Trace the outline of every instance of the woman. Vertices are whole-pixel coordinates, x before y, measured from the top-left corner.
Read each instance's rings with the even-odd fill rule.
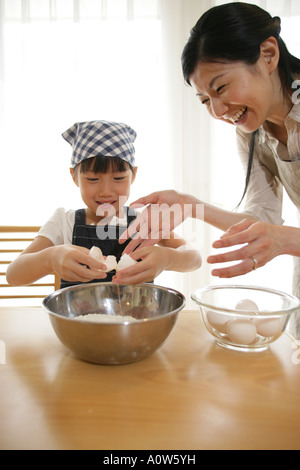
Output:
[[[194,90],[197,96],[213,118],[222,120],[236,127],[239,154],[246,171],[245,200],[244,213],[228,212],[204,203],[204,221],[226,232],[215,244],[215,249],[244,244],[230,252],[209,257],[207,262],[216,263],[240,261],[232,266],[213,270],[213,274],[220,277],[231,277],[245,274],[263,265],[281,253],[300,257],[300,228],[282,226],[281,212],[282,208],[282,191],[284,187],[295,206],[300,209],[300,60],[290,54],[280,36],[280,19],[271,17],[269,13],[252,4],[236,2],[212,8],[203,15],[192,30],[182,55],[182,67],[185,80]],[[192,217],[196,216],[196,205],[203,203],[191,196],[170,192],[155,193],[135,202],[141,204],[193,204]],[[146,216],[145,211],[132,227],[123,235],[123,239],[133,234]],[[130,252],[146,235],[141,230],[125,251]],[[158,238],[161,228],[148,225],[148,230]],[[295,279],[295,294],[300,295],[299,278],[298,274]],[[153,243],[149,238],[142,245]]]

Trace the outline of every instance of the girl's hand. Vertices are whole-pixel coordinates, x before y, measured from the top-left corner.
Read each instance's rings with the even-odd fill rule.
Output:
[[[88,282],[94,279],[105,279],[107,276],[105,272],[106,266],[99,262],[89,255],[89,251],[87,248],[73,245],[59,245],[52,248],[51,259],[53,272],[55,272],[63,279],[70,282]]]
[[[275,257],[286,252],[286,240],[284,236],[284,227],[261,222],[255,222],[252,220],[245,219],[240,222],[230,227],[213,245],[214,248],[225,248],[237,245],[245,245],[236,250],[221,254],[208,257],[207,262],[213,264],[241,260],[240,263],[229,267],[213,270],[212,275],[222,278],[229,278],[246,274],[259,267],[263,266]]]
[[[120,284],[136,284],[144,282],[151,282],[168,266],[169,260],[169,249],[157,246],[151,247],[140,248],[130,255],[134,260],[142,260],[135,265],[117,272],[113,278],[112,282]]]

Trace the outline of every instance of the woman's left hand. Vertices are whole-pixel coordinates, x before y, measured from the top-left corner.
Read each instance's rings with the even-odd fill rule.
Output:
[[[229,262],[240,260],[241,262],[228,267],[215,269],[212,271],[212,275],[222,278],[229,278],[246,274],[259,267],[263,266],[275,257],[284,253],[287,241],[284,235],[284,227],[261,222],[254,222],[253,220],[245,219],[240,222],[230,227],[213,245],[214,248],[225,248],[237,245],[243,245],[241,248],[221,254],[208,257],[207,261],[211,264]]]

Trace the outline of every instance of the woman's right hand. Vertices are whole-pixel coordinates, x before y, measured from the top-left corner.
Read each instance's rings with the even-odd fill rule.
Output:
[[[87,248],[73,245],[58,245],[51,248],[51,261],[53,272],[57,273],[64,280],[71,282],[88,282],[94,279],[105,279],[107,276],[105,272],[106,266],[89,255],[89,251]]]
[[[179,193],[173,190],[167,190],[153,193],[145,197],[140,198],[130,205],[134,208],[146,207],[136,219],[120,237],[118,242],[122,245],[128,238],[132,237],[132,239],[123,252],[129,254],[138,246],[141,248],[157,244],[160,240],[169,238],[171,233],[175,227],[179,225],[188,217],[192,215],[192,197]]]

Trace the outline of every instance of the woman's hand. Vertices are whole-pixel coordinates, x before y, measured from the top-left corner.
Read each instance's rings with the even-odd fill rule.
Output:
[[[170,249],[157,246],[152,246],[150,247],[140,248],[130,255],[134,260],[142,260],[130,267],[117,272],[113,278],[112,282],[120,284],[136,284],[144,282],[152,282],[163,270],[167,268],[170,261],[169,254],[171,253]]]
[[[105,272],[106,266],[99,262],[89,255],[89,251],[87,248],[73,245],[59,245],[51,248],[51,260],[53,272],[55,272],[63,279],[70,282],[88,282],[94,279],[105,279],[107,276]]]
[[[229,278],[246,274],[259,267],[263,266],[268,262],[277,256],[288,252],[287,251],[286,229],[290,228],[261,222],[255,222],[252,220],[245,219],[240,222],[232,226],[224,233],[220,239],[213,243],[213,247],[217,249],[231,247],[237,245],[243,245],[241,248],[221,254],[208,257],[207,262],[213,264],[241,260],[240,263],[229,267],[214,269],[211,274],[223,278]]]
[[[157,244],[160,240],[168,238],[175,227],[182,223],[186,218],[192,215],[192,205],[189,201],[189,196],[183,195],[173,190],[156,192],[139,199],[130,205],[133,209],[147,206],[136,219],[121,236],[119,240],[120,244],[124,243],[130,236],[132,239],[124,251],[124,253],[130,254],[139,244],[141,248]]]

